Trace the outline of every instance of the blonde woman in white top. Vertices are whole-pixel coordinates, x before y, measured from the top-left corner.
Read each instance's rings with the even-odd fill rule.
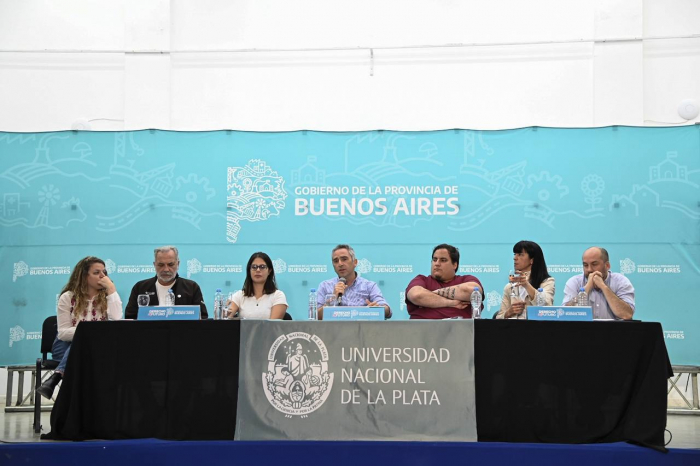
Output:
[[[288,307],[285,294],[277,288],[272,261],[266,253],[256,252],[250,258],[247,265],[246,278],[242,290],[237,291],[233,296],[229,304],[229,318],[236,317],[248,319],[283,319]]]
[[[513,248],[514,258],[514,269],[519,276],[511,276],[504,288],[500,310],[496,316],[497,319],[527,319],[527,307],[536,303],[536,296],[538,288],[542,288],[545,299],[545,305],[549,306],[553,305],[555,290],[555,280],[548,273],[544,255],[539,245],[535,242],[523,240],[515,244]],[[516,299],[512,299],[513,294]]]
[[[88,256],[79,261],[74,268],[68,282],[64,287],[59,298],[57,309],[57,336],[53,343],[52,350],[52,358],[61,361],[52,376],[37,389],[38,394],[50,399],[56,386],[63,377],[74,334],[79,323],[85,321],[95,321],[118,320],[122,319],[122,303],[114,285],[107,275],[104,261],[94,256]]]

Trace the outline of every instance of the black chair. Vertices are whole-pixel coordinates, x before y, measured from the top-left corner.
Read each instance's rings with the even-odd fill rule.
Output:
[[[293,320],[292,316],[287,312],[286,312],[283,318],[283,320]]]
[[[36,374],[34,392],[34,432],[38,434],[41,430],[41,395],[36,391],[41,385],[46,375],[51,375],[58,366],[61,361],[48,358],[48,353],[51,353],[53,343],[57,335],[57,316],[50,316],[43,321],[42,330],[41,349],[42,357],[36,360]],[[42,370],[50,372],[42,377]]]

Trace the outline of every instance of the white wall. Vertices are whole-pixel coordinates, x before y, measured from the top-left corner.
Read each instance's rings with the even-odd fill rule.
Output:
[[[232,129],[266,131],[308,129],[340,131],[374,129],[427,130],[459,127],[489,129],[529,126],[574,126],[683,124],[676,110],[682,99],[700,99],[700,2],[693,0],[547,0],[457,1],[398,0],[345,2],[326,0],[206,0],[100,1],[0,0],[0,131],[37,131],[69,129],[76,120],[88,119],[93,130],[157,128],[179,130]]]

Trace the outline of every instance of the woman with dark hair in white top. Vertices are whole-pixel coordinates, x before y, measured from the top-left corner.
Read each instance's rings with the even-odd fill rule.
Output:
[[[283,319],[288,307],[285,294],[277,288],[273,265],[269,256],[263,252],[255,252],[250,258],[247,265],[245,282],[242,289],[233,294],[229,307],[229,317],[236,317],[248,319]]]
[[[511,276],[509,282],[504,288],[500,310],[496,315],[496,319],[527,319],[527,307],[535,304],[539,287],[543,290],[544,300],[545,305],[549,306],[553,305],[555,290],[555,279],[548,274],[546,262],[541,247],[535,242],[523,240],[515,244],[513,248],[514,260],[514,269],[517,275]]]

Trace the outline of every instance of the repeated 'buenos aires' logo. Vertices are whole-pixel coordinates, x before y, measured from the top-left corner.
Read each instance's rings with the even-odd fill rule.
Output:
[[[325,402],[331,392],[334,376],[328,369],[328,351],[323,341],[317,336],[302,332],[295,332],[279,336],[273,343],[268,353],[267,371],[262,373],[262,381],[265,394],[272,406],[289,417],[298,416],[304,418],[317,409]]]
[[[639,264],[629,258],[625,258],[619,261],[620,265],[620,274],[629,275],[634,273],[639,274],[681,274],[681,264],[660,264],[656,263],[650,264]]]
[[[264,160],[250,160],[245,167],[228,167],[227,188],[227,240],[232,243],[236,242],[241,229],[240,222],[244,220],[253,222],[266,220],[271,217],[278,216],[284,207],[287,194],[284,188],[284,179],[268,166]]]
[[[359,259],[356,268],[357,273],[363,274],[370,273],[372,270],[372,264],[368,259],[365,258]]]
[[[636,269],[636,265],[634,261],[633,262],[631,258],[626,258],[621,260],[620,261],[620,273],[625,274],[629,274],[634,273]]]
[[[28,274],[29,272],[29,266],[25,262],[21,261],[14,263],[13,270],[13,282],[17,282],[16,281],[18,277],[22,277]]]
[[[13,343],[18,342],[24,339],[26,334],[25,330],[21,327],[18,325],[16,326],[11,328],[10,330],[9,347],[11,348],[13,345]]]
[[[276,273],[285,273],[287,270],[287,264],[283,259],[279,258],[272,261],[274,269]]]
[[[13,264],[13,282],[16,282],[18,278],[23,277],[28,275],[37,276],[62,275],[68,275],[72,272],[70,266],[29,266],[25,261],[18,261]]]
[[[108,258],[105,262],[105,267],[108,274],[110,275],[114,274],[117,270],[117,265],[113,260],[109,259]]]
[[[39,331],[25,331],[25,329],[18,325],[14,325],[16,326],[10,328],[9,335],[9,347],[13,348],[14,344],[21,342],[25,340],[40,340],[42,333]]]
[[[202,271],[202,265],[201,263],[198,259],[195,258],[187,260],[187,278],[189,279],[194,274],[196,274]]]

